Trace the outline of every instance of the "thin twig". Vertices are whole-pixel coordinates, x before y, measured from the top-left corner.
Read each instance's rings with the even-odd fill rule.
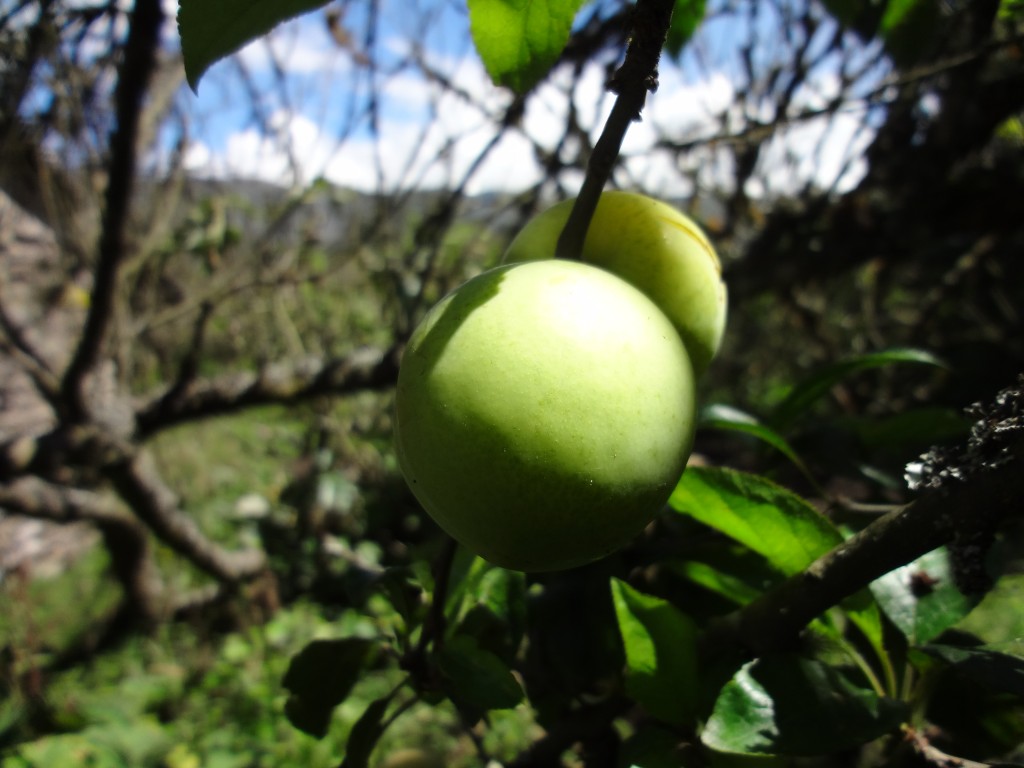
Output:
[[[975,761],[965,758],[957,757],[946,753],[933,745],[925,734],[909,726],[905,726],[903,730],[904,736],[914,749],[924,760],[938,768],[991,768],[990,764]]]
[[[443,645],[446,621],[445,616],[445,606],[452,567],[457,549],[457,543],[451,536],[446,536],[442,548],[433,564],[434,587],[430,609],[423,627],[415,653],[421,658],[425,657],[428,644],[433,641],[434,650],[439,651]]]
[[[257,372],[239,372],[192,380],[186,388],[172,394],[169,389],[146,398],[136,406],[138,436],[144,440],[167,428],[187,422],[233,413],[250,407],[275,404],[292,404],[323,395],[340,395],[363,391],[382,390],[392,387],[397,379],[399,349],[362,347],[343,357],[328,359],[313,357],[271,365]]]
[[[648,92],[656,91],[658,80],[658,64],[670,24],[674,0],[638,0],[635,11],[633,35],[622,65],[613,76],[608,88],[617,94],[615,103],[588,164],[586,174],[579,194],[557,244],[556,253],[559,258],[580,259],[587,231],[601,194],[610,177],[618,158],[623,139],[630,124],[639,120]]]

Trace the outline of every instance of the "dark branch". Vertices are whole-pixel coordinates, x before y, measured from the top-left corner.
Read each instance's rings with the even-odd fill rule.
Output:
[[[230,374],[193,382],[182,388],[175,388],[148,399],[137,407],[139,437],[144,439],[163,429],[182,423],[231,413],[253,406],[296,403],[321,395],[341,395],[368,390],[382,390],[393,386],[397,378],[399,351],[367,347],[359,349],[345,357],[331,360],[312,358],[302,361],[271,365],[259,372]]]
[[[262,573],[266,567],[266,559],[262,550],[229,551],[212,542],[180,507],[178,497],[165,483],[148,453],[143,451],[108,468],[107,473],[119,494],[130,506],[133,511],[161,541],[201,570],[223,584],[232,584],[249,580]]]
[[[760,654],[789,647],[795,642],[800,632],[815,618],[885,574],[941,546],[952,543],[955,554],[972,545],[977,551],[958,554],[981,562],[985,552],[978,547],[1004,518],[1021,514],[1021,501],[1024,497],[1024,473],[1021,465],[1024,454],[1024,377],[1018,387],[1002,391],[986,409],[975,405],[968,411],[979,417],[963,450],[932,451],[922,458],[935,464],[925,468],[924,492],[914,503],[882,517],[796,575],[724,619],[709,631],[710,645],[724,638],[736,640]],[[954,560],[955,570],[964,568]]]
[[[98,260],[89,311],[80,340],[62,382],[62,398],[72,421],[82,421],[87,417],[89,410],[83,390],[84,379],[97,363],[113,319],[119,270],[126,252],[126,229],[134,184],[137,159],[137,135],[148,83],[156,67],[160,31],[164,18],[160,0],[136,0],[130,19],[129,31],[120,68],[116,96],[116,122],[110,138],[110,156]]]
[[[85,521],[95,526],[102,536],[111,559],[113,574],[123,589],[124,597],[118,620],[131,626],[150,625],[160,617],[164,592],[152,559],[152,550],[146,528],[137,520],[121,510],[113,499],[90,491],[52,484],[38,478],[24,477],[6,485],[0,485],[0,507],[11,513],[63,524]]]
[[[627,49],[624,61],[613,77],[609,87],[618,96],[590,159],[582,187],[557,244],[556,253],[559,258],[580,259],[587,231],[601,194],[610,177],[618,158],[623,139],[630,124],[639,120],[648,92],[656,90],[658,79],[658,65],[671,20],[674,0],[638,0],[635,11],[633,37]]]

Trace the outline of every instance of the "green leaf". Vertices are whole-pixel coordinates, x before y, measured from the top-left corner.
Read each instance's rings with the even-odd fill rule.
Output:
[[[445,691],[456,705],[485,711],[495,709],[506,709],[514,707],[523,700],[523,690],[505,663],[494,654],[479,647],[475,638],[460,634],[448,640],[437,658]]]
[[[977,601],[965,596],[953,584],[948,552],[943,548],[931,552],[909,564],[892,571],[871,584],[870,589],[884,612],[912,645],[927,642],[955,624],[969,613]]]
[[[326,4],[327,0],[179,0],[178,23],[186,76],[190,86],[195,92],[200,78],[212,64],[238,50],[248,43],[269,32],[280,23]]]
[[[706,0],[676,0],[666,42],[666,48],[673,57],[678,58],[687,43],[693,35],[705,14]]]
[[[878,419],[868,419],[861,417],[838,420],[840,426],[856,433],[866,447],[873,451],[884,450],[905,452],[905,446],[928,446],[951,439],[965,437],[972,423],[962,413],[953,409],[933,407],[908,410]]]
[[[908,714],[904,704],[879,696],[872,691],[854,686],[840,673],[823,663],[790,655],[755,660],[743,666],[723,688],[701,736],[704,744],[718,751],[745,754],[817,755],[854,747],[883,735],[898,727]]]
[[[292,659],[283,679],[283,685],[291,694],[285,704],[285,714],[295,727],[310,735],[321,738],[327,734],[333,709],[345,699],[359,678],[369,658],[373,645],[372,641],[364,638],[314,640]]]
[[[944,363],[931,353],[916,349],[893,349],[886,351],[857,356],[825,367],[795,386],[789,394],[776,408],[768,421],[775,429],[783,431],[790,426],[816,402],[824,396],[838,383],[854,373],[864,370],[901,363],[921,364],[944,367]]]
[[[524,93],[534,86],[551,68],[566,45],[576,13],[582,4],[582,0],[468,0],[471,33],[477,50],[489,75],[495,83],[508,87],[518,93]]]
[[[619,579],[611,579],[611,586],[617,619],[626,657],[626,691],[657,718],[671,724],[681,725],[693,719],[696,708],[697,684],[696,629],[691,619],[666,601],[637,591]]]
[[[377,743],[390,724],[384,721],[384,716],[389,705],[395,694],[394,692],[372,702],[352,727],[346,746],[345,756],[340,768],[367,768],[371,754]]]
[[[668,503],[675,510],[726,534],[764,557],[787,577],[802,570],[817,558],[842,542],[842,535],[832,524],[799,496],[761,477],[732,470],[715,468],[688,468]]]
[[[769,564],[786,576],[802,571],[816,559],[842,543],[844,537],[835,526],[799,496],[761,477],[727,469],[694,467],[687,470],[669,500],[671,508],[729,536],[766,559]],[[876,605],[867,592],[860,592],[843,601],[843,607],[851,619],[877,648],[881,648],[881,629]],[[719,580],[716,584],[706,583],[709,588],[731,589],[735,599],[747,601],[749,592],[740,585]],[[711,575],[697,565],[692,571],[693,578],[707,578]]]
[[[1012,574],[1005,575],[998,580],[994,587],[964,619],[956,625],[955,630],[975,635],[984,645],[994,645],[1012,642],[1024,636],[1024,611],[1020,610],[1024,602],[1024,573]]]
[[[1018,16],[1024,15],[1024,0],[1001,0],[999,8],[998,15],[1001,20],[1008,21],[1015,19]]]
[[[172,738],[166,729],[152,718],[143,718],[121,723],[111,723],[90,727],[76,733],[50,735],[20,746],[10,760],[1,758],[0,762],[5,768],[19,765],[32,766],[88,766],[92,768],[123,768],[127,766],[156,765],[172,746]],[[17,761],[19,757],[26,762]]]
[[[368,585],[385,597],[404,622],[406,631],[410,632],[422,622],[426,610],[424,586],[418,579],[414,569],[408,566],[393,566],[384,570]]]
[[[669,568],[683,577],[737,604],[742,605],[751,602],[759,596],[761,592],[736,576],[722,571],[708,564],[696,561],[687,561],[668,564]]]
[[[458,610],[449,622],[449,635],[469,635],[475,638],[480,647],[509,661],[513,659],[520,646],[525,631],[526,617],[526,579],[523,573],[493,566],[478,558],[464,580],[467,585],[457,606]]]
[[[950,664],[956,671],[990,688],[1008,692],[1024,699],[1024,640],[1017,640],[1007,643],[967,648],[943,644],[930,644],[922,647],[923,651]]]
[[[788,442],[774,430],[763,424],[755,417],[731,406],[719,404],[713,404],[701,410],[699,423],[699,427],[736,431],[755,437],[778,451],[791,461],[812,483],[817,484],[809,470]]]
[[[941,15],[940,4],[935,0],[890,0],[887,4],[879,25],[879,31],[886,45],[887,51],[898,66],[910,66],[929,53],[928,41],[934,39]]]
[[[453,620],[456,624],[475,608],[484,608],[498,618],[511,623],[520,623],[524,621],[523,610],[523,602],[526,585],[525,574],[494,566],[481,558],[475,558],[458,588],[452,592],[453,599],[449,599],[448,611],[453,614]]]

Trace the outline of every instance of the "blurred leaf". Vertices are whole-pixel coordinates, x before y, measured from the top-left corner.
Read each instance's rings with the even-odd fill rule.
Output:
[[[673,57],[678,58],[687,43],[691,38],[704,17],[706,4],[705,0],[676,0],[666,42],[666,48]]]
[[[886,45],[887,50],[898,66],[905,67],[910,66],[929,53],[929,41],[934,40],[940,15],[939,4],[936,0],[889,0],[879,26],[879,31]]]
[[[407,566],[398,566],[385,569],[373,582],[372,586],[382,594],[405,622],[407,632],[418,626],[422,621],[425,611],[424,589],[413,569]]]
[[[524,698],[522,688],[506,664],[494,654],[479,647],[474,637],[460,635],[448,639],[439,655],[438,664],[446,693],[457,705],[485,711],[493,709],[506,709],[514,707]]]
[[[944,644],[930,644],[922,646],[922,650],[934,657],[945,661],[961,674],[990,688],[1008,692],[1024,699],[1024,639],[1001,644],[971,647],[967,648]]]
[[[373,642],[363,637],[312,641],[292,659],[283,679],[283,685],[291,694],[285,704],[285,714],[295,727],[320,739],[327,734],[333,709],[346,698],[364,670],[373,646]]]
[[[359,487],[340,472],[336,471],[329,471],[318,475],[316,489],[316,502],[318,507],[327,512],[344,514],[351,511],[359,499],[360,494]]]
[[[722,404],[713,404],[701,410],[699,423],[699,427],[736,431],[755,437],[780,452],[794,464],[813,484],[817,484],[807,467],[787,441],[775,431],[760,422],[757,418],[738,409]]]
[[[926,446],[966,435],[971,423],[961,412],[949,408],[930,407],[904,411],[881,419],[869,419],[858,417],[840,421],[841,425],[857,433],[864,444],[871,449],[887,449],[901,451],[905,445]]]
[[[384,722],[384,716],[389,705],[396,693],[392,693],[371,702],[363,714],[352,727],[346,746],[345,756],[339,768],[367,768],[370,757],[377,743],[387,728],[388,724]]]
[[[485,561],[479,560],[482,567],[474,566],[465,580],[471,584],[464,590],[461,603],[455,616],[449,623],[450,635],[462,634],[474,637],[481,648],[490,651],[510,662],[518,650],[525,632],[526,616],[526,583],[525,574],[489,565]]]
[[[99,725],[90,727],[77,733],[47,736],[19,747],[13,756],[15,760],[21,758],[26,766],[88,766],[92,768],[125,768],[129,766],[152,765],[171,747],[171,738],[167,731],[150,718],[141,718],[124,723]],[[3,766],[20,764],[3,760]]]
[[[62,722],[63,727],[83,728],[86,724],[125,723],[138,719],[143,713],[153,711],[181,693],[181,676],[140,674],[122,681],[115,686],[91,688],[81,691],[76,697],[76,705],[73,709],[77,723]]]
[[[871,584],[870,589],[884,612],[912,645],[927,642],[955,624],[968,614],[976,601],[963,595],[954,585],[947,551],[943,548],[931,552],[911,563],[888,573]]]
[[[525,590],[525,574],[493,566],[481,558],[475,558],[466,574],[460,581],[458,589],[452,591],[452,598],[448,603],[448,611],[453,613],[456,622],[477,606],[483,607],[500,619],[512,622],[517,620],[516,614],[522,611],[522,596]]]
[[[881,612],[878,605],[869,590],[862,590],[843,601],[841,605],[846,615],[854,625],[858,628],[880,656],[887,653],[884,642],[884,633]]]
[[[696,712],[697,680],[696,629],[691,619],[666,601],[637,591],[619,579],[611,579],[611,590],[626,657],[626,691],[654,716],[668,723],[678,725],[690,722]]]
[[[194,92],[197,88],[199,79],[212,64],[242,48],[251,41],[269,32],[280,23],[326,4],[327,0],[179,0],[178,23],[187,81]]]
[[[685,768],[686,762],[681,759],[679,752],[681,741],[679,737],[667,729],[649,724],[642,726],[621,744],[618,765],[624,768]]]
[[[688,468],[669,500],[671,508],[727,535],[761,555],[786,576],[800,571],[820,556],[842,542],[842,536],[832,524],[799,496],[761,477],[732,470],[716,468]]]
[[[1001,0],[998,13],[1000,19],[1005,20],[1011,20],[1018,16],[1024,15],[1024,0]]]
[[[1024,637],[1024,611],[1020,610],[1024,603],[1024,574],[1007,574],[998,580],[995,586],[967,616],[955,626],[958,631],[969,633],[980,639],[983,644],[994,645],[1011,642]]]
[[[853,685],[841,674],[824,663],[790,655],[755,660],[743,666],[723,688],[701,736],[702,742],[713,749],[724,752],[748,754],[814,755],[834,752],[859,745],[885,734],[898,727],[909,713],[905,705]]]
[[[885,12],[883,15],[880,28],[883,34],[888,33],[898,25],[904,22],[913,11],[914,7],[921,4],[922,0],[888,0]],[[923,0],[928,3],[931,0]]]
[[[809,410],[812,405],[824,396],[839,382],[859,371],[901,363],[912,363],[943,367],[942,361],[929,352],[915,349],[895,349],[886,351],[858,356],[826,366],[795,386],[784,400],[776,406],[768,422],[775,429],[784,431]]]
[[[488,73],[494,82],[521,94],[529,90],[548,72],[566,45],[576,13],[582,4],[582,0],[468,0],[471,33],[477,50]]]
[[[733,575],[724,572],[708,564],[695,561],[688,561],[668,564],[670,569],[687,579],[735,603],[742,605],[749,603],[759,596],[760,591]]]

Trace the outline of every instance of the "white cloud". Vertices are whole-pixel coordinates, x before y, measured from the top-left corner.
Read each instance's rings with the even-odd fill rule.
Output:
[[[319,178],[366,191],[377,190],[381,178],[386,189],[409,186],[438,187],[460,182],[496,135],[495,120],[503,114],[512,96],[491,84],[476,56],[457,56],[423,52],[429,66],[456,87],[450,91],[428,80],[411,66],[380,78],[378,137],[349,126],[344,141],[335,138],[328,120],[314,120],[309,114],[326,114],[322,101],[337,96],[352,64],[324,33],[301,35],[287,29],[249,46],[240,54],[254,73],[270,63],[268,50],[294,74],[330,73],[324,94],[311,94],[314,109],[298,104],[276,110],[268,136],[251,127],[233,133],[215,150],[208,144],[195,144],[185,159],[191,171],[216,176],[241,176],[288,184]],[[692,194],[695,187],[729,187],[733,174],[731,150],[724,144],[703,146],[679,159],[656,145],[661,138],[682,142],[712,138],[746,126],[745,112],[770,120],[763,104],[738,104],[735,86],[723,72],[713,71],[697,81],[668,61],[661,71],[659,90],[649,98],[641,121],[631,125],[623,146],[620,182],[640,185],[651,193],[674,197]],[[582,129],[596,142],[614,102],[605,90],[606,62],[591,62],[574,84],[570,67],[559,68],[530,98],[520,126],[506,133],[474,172],[468,191],[519,190],[538,182],[542,173],[533,145],[552,151],[563,134],[570,96]],[[798,191],[808,180],[821,187],[850,188],[865,171],[858,158],[871,138],[858,111],[795,121],[782,129],[764,146],[755,177],[746,187],[749,194],[759,196]],[[826,74],[813,77],[795,96],[792,110],[822,109],[839,92],[839,77]],[[408,44],[396,38],[380,42],[396,56],[409,53]]]

